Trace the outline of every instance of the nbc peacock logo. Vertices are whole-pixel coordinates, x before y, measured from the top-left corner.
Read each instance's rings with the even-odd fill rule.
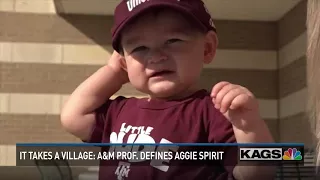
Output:
[[[298,160],[296,161],[302,160],[302,158],[301,151],[300,151],[295,148],[289,148],[289,149],[285,151],[283,156],[283,160]]]

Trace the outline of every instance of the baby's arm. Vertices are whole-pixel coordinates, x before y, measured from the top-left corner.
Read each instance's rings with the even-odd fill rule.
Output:
[[[270,143],[274,142],[271,134],[266,124],[260,116],[259,111],[258,101],[251,92],[247,89],[241,86],[232,84],[227,82],[221,82],[213,87],[212,94],[213,102],[216,109],[220,111],[221,117],[223,116],[226,122],[228,121],[233,126],[228,126],[229,128],[232,127],[234,134],[237,143]],[[238,180],[240,180],[273,179],[276,173],[276,167],[271,165],[267,166],[263,166],[263,164],[249,162],[250,166],[242,162],[237,164],[233,171],[234,177]]]
[[[120,67],[121,56],[115,52],[110,59],[109,64],[101,68],[79,85],[71,95],[65,104],[62,110],[61,115],[61,121],[62,125],[68,132],[85,141],[89,139],[96,121],[95,110],[103,104],[114,94],[121,88],[123,84],[127,82],[126,74],[124,70]]]
[[[276,172],[276,167],[277,169],[276,163],[271,163],[265,164],[267,163],[253,162],[243,162],[243,161],[238,163],[238,164],[234,169],[233,173],[237,180],[254,180],[259,179],[263,180],[265,179],[267,180],[275,178]],[[246,130],[242,130],[235,127],[233,127],[236,139],[238,143],[272,143],[274,142],[272,137],[269,131],[267,126],[263,120],[259,118],[253,120],[258,123],[255,123],[257,124],[251,126],[251,128],[247,128]]]

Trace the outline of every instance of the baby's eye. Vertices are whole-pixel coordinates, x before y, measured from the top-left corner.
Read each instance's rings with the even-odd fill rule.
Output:
[[[170,44],[181,41],[180,39],[169,39],[166,43],[166,44]]]
[[[146,50],[148,48],[144,46],[140,46],[132,50],[132,53]]]

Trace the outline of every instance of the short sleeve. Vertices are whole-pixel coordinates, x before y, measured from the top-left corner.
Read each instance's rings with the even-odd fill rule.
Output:
[[[213,107],[210,111],[209,123],[208,140],[211,143],[236,143],[236,141],[234,133],[232,124],[226,118],[222,113]],[[226,146],[221,149],[224,153],[223,159],[221,162],[221,164],[232,178],[233,176],[233,170],[236,165],[238,162],[238,149],[239,148],[235,147]]]
[[[112,121],[117,118],[121,110],[127,99],[124,96],[120,96],[113,100],[110,99],[101,106],[95,110],[95,121],[96,121],[95,125],[92,130],[91,136],[90,136],[89,140],[82,142],[91,143],[99,143],[103,142],[103,138],[106,134],[110,134],[110,129],[112,125]],[[109,137],[109,136],[110,135],[106,136]]]

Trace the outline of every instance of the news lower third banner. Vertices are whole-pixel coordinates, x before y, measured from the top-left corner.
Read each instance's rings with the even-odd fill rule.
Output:
[[[20,143],[16,145],[16,166],[33,166],[37,165],[48,166],[54,166],[58,161],[60,165],[77,166],[109,166],[118,165],[119,161],[133,163],[138,166],[151,165],[157,165],[170,164],[170,166],[198,166],[203,165],[214,166],[223,163],[226,165],[233,165],[238,162],[244,161],[248,165],[258,162],[263,162],[267,164],[273,165],[278,162],[303,163],[304,159],[304,145],[299,143],[291,143],[285,144],[281,143],[264,144],[260,144],[212,143],[187,143],[165,144],[104,144],[82,143],[74,143],[70,144],[62,143],[57,144],[53,143],[40,143],[34,144]]]

